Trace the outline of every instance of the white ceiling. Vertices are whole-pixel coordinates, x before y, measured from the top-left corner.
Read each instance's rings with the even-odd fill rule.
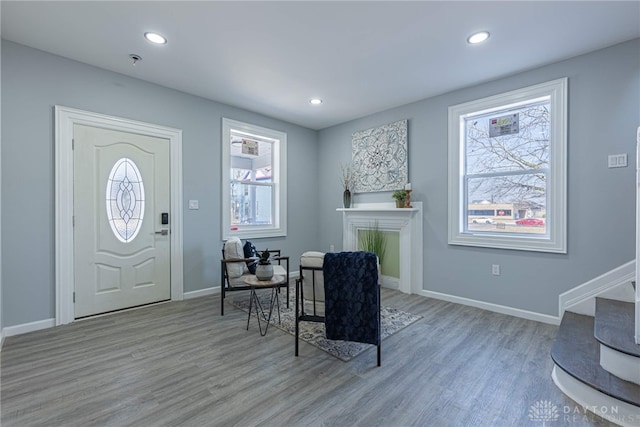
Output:
[[[210,1],[4,1],[0,3],[2,19],[2,38],[106,69],[314,129],[320,129],[393,107],[526,70],[635,38],[640,37],[640,1],[499,1],[418,1],[404,2],[364,1],[232,2]],[[492,37],[482,45],[471,46],[466,43],[467,36],[478,30],[488,30]],[[165,46],[152,45],[142,37],[145,31],[157,31],[168,38]],[[134,67],[128,56],[134,52],[144,59]],[[307,100],[318,96],[325,101],[319,106],[310,106]]]

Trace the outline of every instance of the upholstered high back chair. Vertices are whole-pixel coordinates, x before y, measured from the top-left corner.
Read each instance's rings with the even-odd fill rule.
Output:
[[[361,251],[336,253],[306,252],[302,255],[300,262],[300,275],[296,281],[295,356],[299,354],[299,322],[304,321],[325,323],[326,339],[362,342],[377,345],[377,364],[381,366],[381,336],[379,266],[375,254]]]

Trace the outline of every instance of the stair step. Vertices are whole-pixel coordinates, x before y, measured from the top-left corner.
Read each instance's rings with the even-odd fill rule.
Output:
[[[600,366],[599,359],[599,343],[594,337],[594,317],[569,312],[565,312],[551,351],[551,356],[556,365],[573,377],[592,388],[614,398],[640,408],[640,386],[621,379],[609,373]]]
[[[634,304],[620,301],[602,298],[596,298],[596,310],[594,332],[594,336],[599,342],[608,347],[631,356],[640,357],[640,345],[636,344],[634,339],[635,311]]]

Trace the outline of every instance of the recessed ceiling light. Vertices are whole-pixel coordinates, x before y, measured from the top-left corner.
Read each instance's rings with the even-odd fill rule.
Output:
[[[322,99],[317,98],[313,98],[309,100],[309,103],[312,105],[319,105],[323,103]]]
[[[482,32],[475,33],[468,37],[467,42],[470,44],[477,44],[482,42],[488,39],[490,35],[490,33],[486,31],[480,31]]]
[[[167,39],[161,35],[157,33],[151,32],[145,32],[144,37],[149,41],[156,44],[165,44],[167,43]]]

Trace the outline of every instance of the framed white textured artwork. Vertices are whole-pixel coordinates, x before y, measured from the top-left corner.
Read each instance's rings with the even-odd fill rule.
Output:
[[[352,138],[352,160],[354,176],[354,185],[352,190],[356,193],[387,191],[393,191],[404,187],[408,180],[407,127],[407,120],[402,120],[390,124],[353,133]]]

